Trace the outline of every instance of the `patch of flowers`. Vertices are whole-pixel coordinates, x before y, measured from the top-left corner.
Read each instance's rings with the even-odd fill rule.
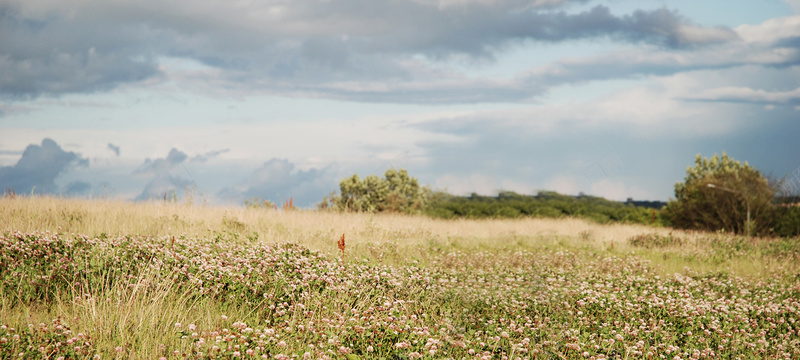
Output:
[[[198,324],[175,323],[167,337],[178,339],[159,351],[166,358],[221,359],[244,358],[272,359],[403,358],[575,358],[598,359],[620,358],[677,359],[738,358],[800,358],[800,282],[783,278],[765,281],[742,278],[723,274],[696,274],[691,271],[662,278],[654,272],[650,263],[634,256],[604,257],[588,250],[494,251],[443,252],[432,255],[426,267],[413,263],[396,267],[358,262],[344,264],[295,244],[257,244],[220,239],[125,236],[115,238],[43,233],[26,234],[15,232],[0,236],[0,288],[5,298],[26,304],[85,300],[92,286],[141,286],[145,270],[173,283],[175,288],[195,298],[211,298],[223,308],[245,308],[253,315],[243,319],[225,316]],[[115,354],[99,354],[87,335],[72,336],[64,323],[59,330],[50,323],[43,333],[34,325],[27,336],[7,324],[0,329],[0,357],[7,358],[21,351],[29,355],[43,347],[47,358],[92,358],[95,354],[113,358]]]
[[[96,349],[90,338],[82,333],[73,333],[68,325],[59,318],[49,323],[30,324],[20,329],[4,324],[0,324],[0,358],[49,359],[70,359],[87,358],[95,353]]]

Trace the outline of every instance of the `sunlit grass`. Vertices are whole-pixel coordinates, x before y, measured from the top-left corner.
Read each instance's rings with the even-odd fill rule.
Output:
[[[24,197],[0,200],[0,232],[0,358],[96,358],[110,359],[249,358],[590,358],[794,358],[800,356],[800,339],[796,329],[800,315],[800,246],[797,239],[750,239],[723,234],[691,233],[633,225],[600,225],[576,219],[440,220],[416,216],[355,214],[193,206],[158,202],[148,203]],[[337,241],[346,233],[345,263],[341,263]]]

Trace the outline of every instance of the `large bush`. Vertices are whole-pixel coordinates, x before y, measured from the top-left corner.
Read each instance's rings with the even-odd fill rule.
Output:
[[[775,190],[761,173],[746,162],[744,164],[729,157],[724,152],[721,158],[717,155],[709,159],[697,155],[694,167],[688,167],[684,181],[675,184],[675,199],[669,202],[666,209],[666,215],[675,227],[680,228],[714,231],[721,230],[739,233],[748,233],[748,207],[750,215],[750,234],[766,234],[770,232],[774,221],[775,209],[773,202]]]
[[[366,176],[362,181],[357,174],[340,181],[340,193],[337,197],[335,192],[325,197],[319,205],[320,209],[333,209],[345,211],[366,212],[402,212],[406,213],[419,211],[424,205],[428,191],[420,187],[417,179],[409,176],[406,170],[389,169],[385,172],[383,180],[375,175]]]

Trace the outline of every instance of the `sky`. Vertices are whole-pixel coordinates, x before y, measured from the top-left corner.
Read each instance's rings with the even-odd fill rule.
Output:
[[[582,193],[617,200],[668,200],[698,154],[708,157],[725,152],[736,160],[746,161],[771,178],[800,177],[800,33],[800,0],[733,0],[722,2],[686,0],[183,0],[0,0],[0,187],[22,193],[148,200],[174,192],[179,199],[237,205],[255,197],[311,208],[348,176],[382,175],[388,168],[404,169],[429,187],[460,195],[506,191],[530,194],[545,190],[574,195]]]

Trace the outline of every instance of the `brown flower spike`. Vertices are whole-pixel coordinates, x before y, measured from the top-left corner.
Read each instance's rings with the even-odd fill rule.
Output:
[[[341,238],[338,242],[338,246],[339,248],[342,252],[342,264],[344,264],[345,246],[345,234],[343,233]]]

